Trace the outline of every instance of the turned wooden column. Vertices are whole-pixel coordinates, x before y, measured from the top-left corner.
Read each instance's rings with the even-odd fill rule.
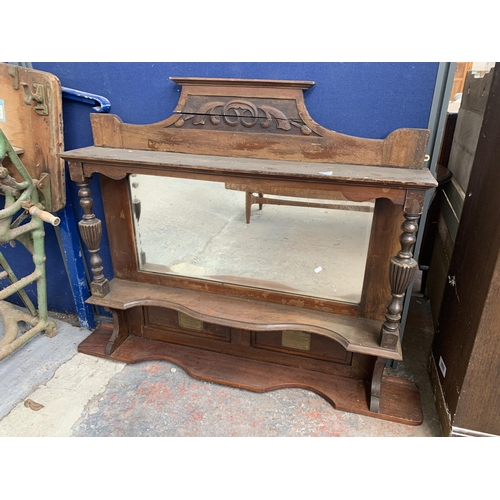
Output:
[[[416,233],[418,229],[418,222],[422,213],[423,203],[425,193],[420,191],[407,191],[404,207],[404,214],[405,220],[400,228],[404,231],[400,237],[401,250],[390,260],[389,276],[392,298],[388,305],[381,331],[380,346],[385,348],[392,349],[396,347],[399,338],[401,313],[402,313],[405,294],[408,287],[414,278],[418,265],[415,259],[413,259],[412,248],[416,241]]]
[[[93,279],[90,286],[92,295],[100,297],[106,296],[109,292],[109,282],[103,274],[102,258],[99,254],[100,246],[102,235],[102,224],[100,219],[96,218],[92,212],[93,204],[89,187],[90,178],[85,178],[82,182],[76,183],[79,187],[80,204],[84,212],[82,219],[78,224],[81,236],[91,254],[90,262]]]

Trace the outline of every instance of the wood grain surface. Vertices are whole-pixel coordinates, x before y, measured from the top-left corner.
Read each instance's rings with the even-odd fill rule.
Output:
[[[243,329],[261,331],[288,330],[301,330],[329,337],[337,341],[349,352],[358,352],[391,359],[402,359],[400,344],[394,349],[384,349],[379,347],[380,322],[363,318],[339,315],[306,309],[197,291],[113,279],[110,283],[110,293],[105,297],[90,297],[88,303],[113,309],[124,310],[139,306],[155,306],[169,308],[182,312],[203,321]]]
[[[177,364],[188,372],[193,378],[258,392],[265,392],[282,388],[296,387],[312,391],[323,397],[338,410],[347,411],[410,425],[421,425],[423,418],[418,387],[412,382],[388,376],[383,377],[380,390],[380,409],[377,413],[369,411],[369,388],[364,381],[298,368],[244,358],[132,336],[127,339],[115,352],[112,356],[105,356],[104,351],[112,330],[112,326],[104,324],[79,345],[79,352],[128,363],[133,363],[151,360],[166,360]]]

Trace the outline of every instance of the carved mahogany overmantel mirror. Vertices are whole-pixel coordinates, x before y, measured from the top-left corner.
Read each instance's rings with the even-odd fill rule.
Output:
[[[195,377],[259,391],[288,386],[304,387],[316,391],[339,408],[415,424],[422,420],[418,393],[413,384],[382,376],[386,359],[401,359],[399,323],[404,294],[417,268],[411,253],[426,191],[437,184],[423,164],[428,130],[398,129],[381,141],[336,134],[314,122],[306,111],[302,94],[313,82],[291,81],[173,78],[183,89],[173,116],[153,125],[127,125],[114,115],[92,115],[94,146],[64,153],[70,167],[71,179],[79,184],[84,214],[79,229],[92,255],[92,303],[111,309],[115,326],[101,325],[80,347],[80,351],[129,362],[163,358],[177,362]],[[89,177],[99,172],[115,278],[109,284],[104,277],[99,254],[101,222],[93,216]],[[403,403],[393,406],[394,398]]]

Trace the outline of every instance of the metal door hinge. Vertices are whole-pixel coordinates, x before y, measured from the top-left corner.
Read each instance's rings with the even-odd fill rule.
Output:
[[[30,105],[33,100],[36,103],[34,107],[35,112],[40,115],[44,116],[48,115],[48,107],[46,103],[45,94],[45,89],[43,84],[33,83],[33,87],[34,93],[30,88],[29,84],[25,82],[20,82],[24,89],[24,100],[25,104]]]

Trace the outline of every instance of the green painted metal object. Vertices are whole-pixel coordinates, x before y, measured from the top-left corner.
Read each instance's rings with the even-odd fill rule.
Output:
[[[8,279],[12,283],[0,290],[0,314],[3,318],[5,333],[0,340],[0,360],[8,356],[43,330],[49,337],[56,334],[56,326],[53,321],[49,321],[47,307],[44,233],[44,221],[57,227],[60,219],[45,211],[39,197],[39,191],[43,194],[47,179],[32,179],[16,152],[1,129],[0,132],[0,193],[5,199],[4,208],[0,210],[0,244],[17,241],[23,244],[33,257],[35,269],[29,276],[18,279],[0,251],[0,279]],[[3,300],[17,292],[29,312],[23,312]],[[23,288],[34,281],[37,285],[38,311]],[[26,332],[19,332],[18,321],[24,321],[32,326]]]

